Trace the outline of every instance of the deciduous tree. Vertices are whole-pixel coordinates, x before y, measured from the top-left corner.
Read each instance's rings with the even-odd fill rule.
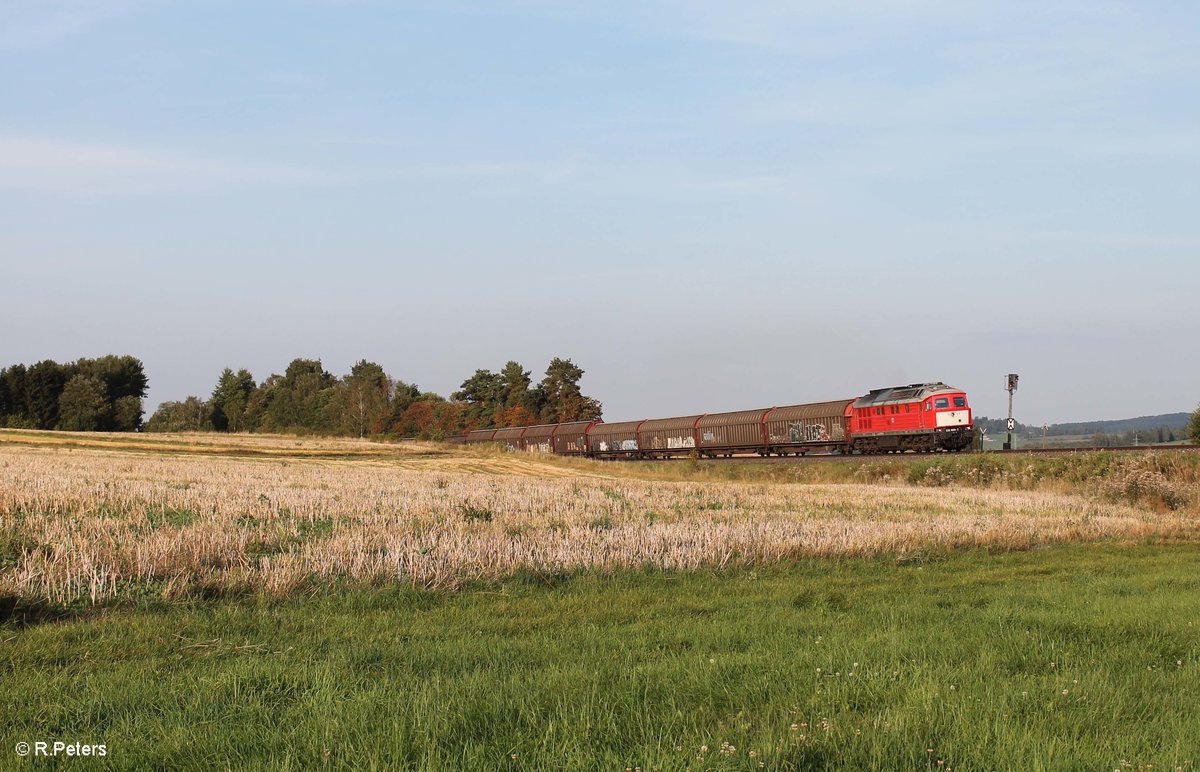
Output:
[[[80,373],[73,376],[65,385],[59,400],[59,415],[57,428],[68,431],[95,431],[111,421],[111,405],[106,398],[106,388],[104,383],[97,377]]]
[[[337,385],[333,399],[330,404],[330,425],[341,434],[363,436],[382,432],[387,418],[391,413],[391,398],[392,382],[380,365],[361,359]]]
[[[93,359],[81,358],[73,365],[78,373],[99,379],[104,386],[105,400],[108,406],[97,429],[109,431],[138,431],[142,426],[143,409],[141,405],[149,385],[143,363],[138,358],[128,355],[107,355]]]
[[[285,373],[278,382],[263,419],[264,428],[273,431],[302,429],[319,432],[326,429],[327,405],[332,397],[336,379],[323,369],[320,360],[297,358],[290,363]]]
[[[145,428],[149,432],[169,432],[198,431],[207,424],[207,419],[210,409],[206,402],[195,396],[190,396],[181,402],[177,401],[170,401],[162,403],[147,422]]]

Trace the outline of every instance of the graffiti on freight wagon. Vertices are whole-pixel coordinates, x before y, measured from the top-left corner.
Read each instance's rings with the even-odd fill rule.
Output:
[[[626,440],[616,441],[609,443],[602,441],[598,443],[598,448],[599,452],[617,451],[629,451],[638,450],[638,445],[636,439],[628,439]]]
[[[831,440],[828,428],[822,424],[810,424],[806,425],[801,422],[790,422],[788,426],[788,433],[785,438],[772,435],[771,442],[779,444],[784,443],[827,442]]]

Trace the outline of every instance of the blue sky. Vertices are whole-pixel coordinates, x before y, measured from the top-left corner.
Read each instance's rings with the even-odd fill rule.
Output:
[[[515,359],[538,373],[554,355],[573,357],[610,420],[822,400],[895,383],[942,379],[968,389],[979,413],[1002,414],[1004,373],[1022,373],[1016,415],[1030,422],[1098,419],[1190,409],[1199,401],[1200,279],[1200,8],[1193,3],[751,2],[472,2],[3,0],[0,24],[0,363],[130,352],[145,360],[151,380],[150,403],[210,392],[221,367],[248,367],[261,379],[297,356],[319,357],[336,374],[366,356],[398,377],[447,394],[475,369]]]

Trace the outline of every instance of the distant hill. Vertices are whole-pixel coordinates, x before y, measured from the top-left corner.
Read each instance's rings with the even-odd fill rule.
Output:
[[[1135,441],[1145,443],[1180,441],[1186,437],[1191,413],[1175,413],[1111,420],[1051,424],[1045,432],[1050,445],[1072,445],[1093,444],[1093,440],[1104,439],[1099,444],[1121,444]],[[1006,419],[999,418],[975,417],[975,424],[981,428],[985,428],[991,437],[999,437],[1007,432]],[[1017,423],[1014,432],[1017,438],[1040,441],[1043,435],[1043,427]]]
[[[1127,432],[1154,429],[1161,427],[1176,429],[1186,428],[1190,419],[1190,413],[1175,413],[1116,420],[1079,423],[1069,423],[1052,425],[1048,434],[1092,434],[1098,432],[1109,434],[1118,434]]]

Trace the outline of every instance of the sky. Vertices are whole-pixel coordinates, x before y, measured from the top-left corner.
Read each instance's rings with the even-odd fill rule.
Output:
[[[1200,217],[1200,6],[1192,2],[810,2],[673,0],[372,2],[365,0],[0,0],[0,365],[128,352],[144,360],[150,380],[149,405],[211,391],[222,367],[248,368],[261,380],[296,357],[318,358],[336,375],[365,357],[401,379],[447,395],[477,368],[497,370],[512,358],[539,376],[554,355],[584,367],[583,391],[603,401],[608,421],[848,398],[882,386],[942,380],[967,390],[978,415],[1006,413],[1005,373],[1021,374],[1015,416],[1028,423],[1110,419],[1195,409],[1200,396]]]

